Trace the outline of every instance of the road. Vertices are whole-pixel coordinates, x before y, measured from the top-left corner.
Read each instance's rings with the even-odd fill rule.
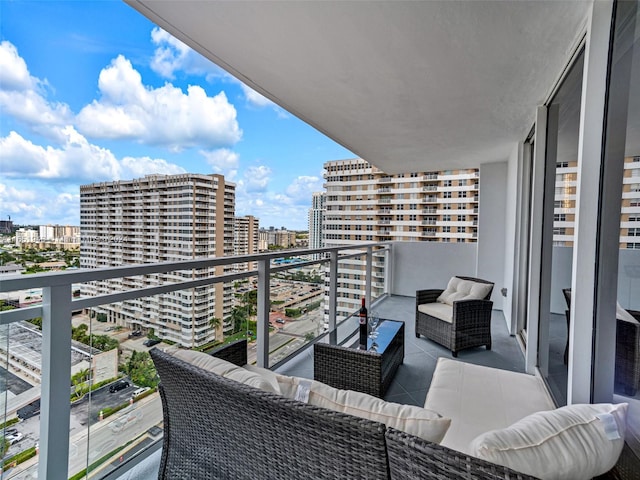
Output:
[[[308,341],[304,338],[308,333],[312,333],[315,337],[324,331],[323,327],[324,323],[322,309],[319,308],[312,311],[295,320],[287,320],[285,324],[269,335],[270,364],[273,364],[290,355],[305,344]],[[252,363],[256,361],[257,355],[257,345],[254,343],[249,345],[248,350],[248,363]],[[276,323],[273,325],[281,325]]]
[[[112,451],[116,448],[125,444],[141,435],[152,427],[162,422],[162,407],[159,394],[154,393],[131,406],[91,426],[89,432],[85,431],[72,436],[70,440],[69,467],[70,476],[86,467],[87,463],[90,464]]]

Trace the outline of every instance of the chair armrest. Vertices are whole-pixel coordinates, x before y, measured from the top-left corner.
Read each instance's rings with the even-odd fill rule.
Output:
[[[416,291],[416,307],[421,304],[430,303],[434,303],[444,290],[442,289],[426,289],[424,290],[420,290]]]
[[[238,366],[243,366],[247,364],[247,339],[241,339],[219,348],[210,353],[211,355],[217,358],[228,361]]]
[[[488,300],[462,300],[453,302],[452,323],[454,329],[462,329],[468,326],[474,326],[478,324],[478,322],[486,322],[490,324],[491,320],[491,314],[493,302]]]

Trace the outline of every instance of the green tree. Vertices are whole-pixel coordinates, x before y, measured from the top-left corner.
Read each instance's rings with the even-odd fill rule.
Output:
[[[141,386],[151,387],[155,387],[159,382],[156,370],[152,360],[148,352],[144,351],[142,352],[134,351],[131,356],[127,365],[127,373],[134,383]]]
[[[72,375],[71,380],[72,384],[74,387],[74,393],[76,398],[80,398],[83,390],[81,386],[90,379],[91,371],[90,369],[84,369]]]

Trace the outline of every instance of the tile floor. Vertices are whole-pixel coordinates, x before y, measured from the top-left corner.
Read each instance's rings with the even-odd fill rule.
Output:
[[[375,307],[381,317],[405,322],[405,354],[404,363],[399,367],[394,379],[385,397],[386,400],[399,403],[423,406],[437,359],[442,356],[452,358],[451,352],[443,347],[422,337],[416,339],[414,326],[415,310],[415,297],[391,296],[380,301]],[[502,311],[494,311],[492,318],[492,350],[488,351],[483,347],[469,349],[459,352],[457,359],[466,362],[519,372],[524,372],[524,357],[516,338],[509,335]],[[280,373],[308,378],[313,378],[313,351],[311,348],[276,370]]]

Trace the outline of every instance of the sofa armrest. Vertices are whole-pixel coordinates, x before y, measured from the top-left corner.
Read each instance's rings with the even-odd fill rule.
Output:
[[[247,339],[241,339],[219,348],[213,351],[211,355],[217,358],[228,361],[238,366],[243,366],[247,364]]]
[[[421,304],[430,303],[434,303],[444,290],[442,289],[426,289],[424,290],[420,290],[416,291],[416,307]]]
[[[514,471],[506,467],[489,462],[410,435],[389,427],[385,432],[391,477],[394,480],[412,480],[416,478],[429,478],[436,479],[463,478],[469,480],[536,480],[534,477]]]
[[[488,300],[462,300],[453,302],[452,324],[454,329],[460,330],[468,326],[471,327],[477,325],[479,321],[487,321],[489,324],[491,320],[491,314],[493,302]]]

